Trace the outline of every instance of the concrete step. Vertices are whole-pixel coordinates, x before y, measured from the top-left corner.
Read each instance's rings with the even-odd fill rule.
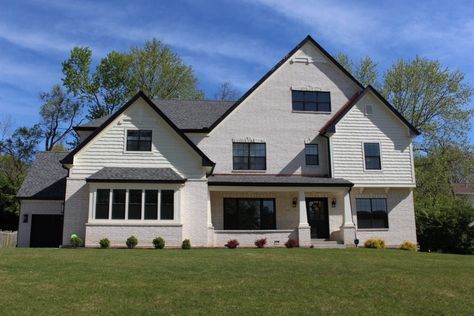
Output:
[[[315,248],[323,249],[340,248],[345,248],[345,245],[343,244],[338,243],[337,241],[333,241],[322,239],[312,239],[311,243],[314,249]]]

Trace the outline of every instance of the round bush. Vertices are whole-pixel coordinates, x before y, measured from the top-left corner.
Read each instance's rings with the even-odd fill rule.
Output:
[[[288,248],[294,248],[299,247],[299,243],[298,240],[292,239],[287,239],[289,240],[285,243],[285,247]]]
[[[261,238],[263,239],[259,239],[254,242],[256,243],[254,243],[257,248],[264,248],[267,242],[267,239],[265,238]]]
[[[110,243],[109,239],[105,238],[99,241],[100,248],[105,249],[109,248],[110,247]]]
[[[414,243],[409,241],[405,241],[400,245],[400,249],[403,250],[416,251],[417,249],[417,245]]]
[[[183,249],[191,249],[191,243],[189,239],[184,239],[186,240],[183,240],[181,247]]]
[[[370,238],[365,241],[364,246],[365,248],[384,249],[386,248],[385,242],[383,239],[377,238]]]
[[[82,239],[75,234],[72,234],[70,239],[71,247],[74,248],[80,247],[82,244]]]
[[[138,243],[138,241],[136,237],[135,236],[131,236],[126,240],[126,244],[129,249],[131,249],[135,248],[135,247]]]
[[[153,240],[153,244],[156,249],[163,249],[165,246],[165,240],[163,238],[159,237],[158,237]]]
[[[230,249],[234,249],[238,247],[239,246],[239,242],[235,239],[231,239],[233,240],[229,240],[225,245],[225,247],[226,247]]]

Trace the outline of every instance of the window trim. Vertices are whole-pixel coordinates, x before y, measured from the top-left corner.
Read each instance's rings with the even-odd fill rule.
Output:
[[[331,92],[329,91],[317,90],[309,90],[291,89],[291,108],[293,113],[312,113],[327,114],[331,114],[332,112]],[[305,101],[302,101],[303,102],[303,110],[295,110],[293,104],[295,102],[293,96],[293,92],[312,93],[328,93],[329,95],[329,111],[325,110],[319,110],[319,103],[317,102],[313,102],[316,104],[317,110],[305,110]],[[297,101],[297,102],[301,102],[301,101]]]
[[[96,185],[91,187],[89,192],[90,196],[89,209],[89,223],[104,224],[134,224],[151,225],[160,224],[178,224],[181,222],[180,207],[180,186],[172,185],[163,185],[139,184],[105,184]],[[113,190],[122,190],[126,190],[125,219],[112,219],[112,208]],[[129,203],[129,190],[142,190],[141,213],[141,219],[128,219]],[[145,219],[145,190],[158,190],[157,203],[157,219]],[[102,188],[109,191],[108,219],[96,219],[97,195],[97,190],[102,190]],[[170,190],[174,191],[173,202],[173,219],[161,219],[161,191]]]
[[[272,231],[277,230],[277,217],[276,198],[269,198],[261,197],[263,198],[255,197],[257,198],[239,197],[224,197],[222,200],[223,204],[222,205],[223,218],[222,216],[222,224],[223,231],[236,231],[240,232],[251,231]],[[256,200],[260,201],[260,213],[262,208],[262,204],[264,200],[268,200],[272,201],[273,205],[273,220],[274,224],[275,224],[273,228],[266,229],[260,228],[253,230],[255,229],[226,229],[225,226],[225,213],[226,215],[225,208],[225,201],[230,199],[231,200],[236,200],[236,205],[238,205],[238,201],[241,200]]]
[[[265,172],[267,169],[267,149],[266,142],[242,142],[236,141],[238,142],[232,142],[232,171],[237,172],[247,171],[254,172]],[[249,148],[247,157],[248,161],[247,167],[250,167],[250,145],[253,144],[262,144],[264,145],[265,157],[264,155],[265,161],[264,168],[262,169],[235,169],[234,162],[234,157],[245,157],[243,156],[234,156],[234,144],[247,144]],[[261,156],[254,156],[257,157],[263,157]]]
[[[363,141],[362,144],[362,160],[363,168],[364,172],[375,172],[375,173],[379,172],[379,173],[383,171],[382,149],[382,146],[381,141],[377,140],[378,141]],[[375,143],[379,145],[379,155],[380,165],[380,169],[368,169],[367,170],[366,165],[365,144],[373,144]]]
[[[388,198],[386,197],[357,197],[355,198],[356,206],[357,230],[360,231],[366,230],[369,231],[378,231],[376,230],[388,231],[390,227],[389,218]],[[371,227],[361,228],[359,228],[359,221],[357,205],[357,200],[359,199],[365,199],[370,200],[370,206],[371,210],[370,211],[372,215],[373,210],[372,201],[372,200],[377,199],[381,199],[385,200],[385,208],[386,220],[387,224],[386,227],[373,227],[373,217],[371,216]]]
[[[319,152],[319,144],[317,143],[305,143],[304,152],[305,150],[305,165],[311,167],[318,166],[320,165]],[[315,155],[308,155],[306,151],[306,147],[309,145],[314,145],[316,146],[316,150],[317,154]],[[316,156],[316,163],[314,164],[309,164],[308,161],[308,156]]]
[[[126,130],[125,128],[124,143],[124,153],[143,154],[148,154],[152,152],[153,152],[153,129],[143,129],[131,128],[127,128]],[[127,143],[128,145],[128,132],[131,131],[150,131],[151,133],[151,137],[150,150],[128,150],[127,147],[128,149]]]

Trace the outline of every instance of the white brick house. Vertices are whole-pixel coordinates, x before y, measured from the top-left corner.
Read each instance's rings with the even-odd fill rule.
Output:
[[[72,233],[79,234],[86,246],[95,247],[102,238],[109,238],[113,246],[123,246],[130,235],[136,235],[140,246],[151,246],[152,239],[161,235],[169,246],[179,246],[183,239],[190,239],[194,247],[221,247],[230,239],[238,239],[242,246],[252,246],[256,239],[267,238],[269,246],[282,246],[289,238],[298,240],[302,247],[324,240],[352,247],[356,238],[362,243],[369,237],[381,237],[391,246],[397,246],[405,240],[416,242],[416,234],[412,191],[415,186],[412,140],[418,133],[373,87],[364,87],[336,62],[321,46],[308,36],[236,102],[168,100],[151,100],[140,92],[114,114],[76,127],[82,143],[70,153],[40,153],[18,194],[21,204],[18,246],[67,246]]]

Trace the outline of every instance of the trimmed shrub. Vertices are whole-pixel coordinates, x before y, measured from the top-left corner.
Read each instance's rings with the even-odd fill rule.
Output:
[[[417,247],[415,243],[409,241],[405,241],[400,245],[400,249],[403,250],[417,251]]]
[[[299,243],[298,240],[292,239],[291,238],[285,243],[285,247],[288,248],[294,248],[299,247]]]
[[[126,244],[129,249],[131,249],[135,248],[138,243],[138,241],[136,237],[132,235],[133,236],[131,236],[126,240]]]
[[[229,240],[225,245],[225,247],[226,247],[230,249],[234,249],[238,247],[239,246],[239,242],[235,239],[231,239],[233,240]]]
[[[189,239],[184,239],[186,240],[183,240],[181,247],[183,249],[188,250],[186,249],[191,249],[191,243]]]
[[[261,238],[263,239],[259,239],[254,242],[256,243],[254,243],[257,248],[264,248],[267,243],[267,239],[265,238]]]
[[[379,238],[370,238],[365,241],[364,246],[365,248],[384,249],[386,248],[385,242],[383,239]]]
[[[153,240],[153,244],[156,249],[163,249],[165,246],[165,240],[163,238],[159,237],[158,237]]]
[[[71,247],[74,248],[80,247],[82,244],[82,239],[75,234],[72,234],[70,239]]]
[[[105,238],[99,241],[100,248],[105,249],[109,248],[110,247],[110,243],[109,239]]]
[[[416,210],[417,239],[420,247],[420,251],[428,251],[435,252],[440,251],[448,253],[470,254],[474,253],[474,229],[469,226],[474,220],[474,206],[463,200],[457,199],[453,201],[440,202],[440,204],[432,207],[424,206],[419,206]]]

